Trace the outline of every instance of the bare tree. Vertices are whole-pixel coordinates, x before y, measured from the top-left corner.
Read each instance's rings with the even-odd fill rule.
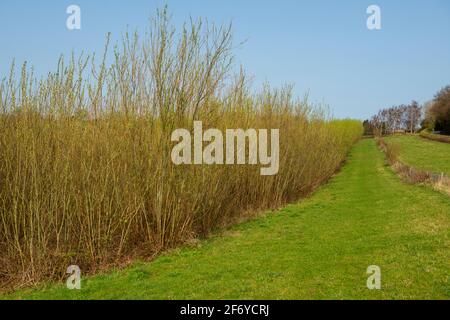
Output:
[[[406,105],[394,106],[390,108],[380,110],[376,115],[372,117],[371,122],[372,126],[381,134],[390,134],[399,131],[404,130],[413,133],[419,125],[422,113],[422,109],[416,101],[413,101],[410,105]]]
[[[418,101],[412,101],[410,105],[406,106],[405,110],[404,111],[405,129],[411,133],[414,133],[419,125],[422,114],[422,109],[417,102]]]

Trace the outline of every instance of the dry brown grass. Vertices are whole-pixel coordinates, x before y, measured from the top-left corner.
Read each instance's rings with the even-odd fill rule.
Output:
[[[150,257],[165,249],[206,234],[250,210],[272,208],[300,197],[330,177],[345,157],[350,147],[362,135],[362,125],[356,121],[333,121],[303,101],[293,99],[290,86],[276,91],[267,87],[259,94],[250,94],[244,72],[230,82],[232,38],[230,28],[220,28],[195,22],[185,28],[176,37],[165,12],[160,12],[154,22],[147,38],[141,40],[137,35],[125,35],[122,46],[114,49],[115,63],[107,66],[105,56],[99,64],[89,57],[71,58],[68,64],[61,57],[58,70],[42,80],[36,80],[25,64],[17,81],[12,69],[11,76],[0,84],[0,286],[27,285],[43,280],[63,277],[68,265],[78,264],[85,273],[135,257]],[[240,165],[226,166],[174,166],[170,158],[171,132],[176,128],[192,128],[193,120],[202,120],[205,128],[280,128],[280,170],[277,176],[259,176],[259,166]]]

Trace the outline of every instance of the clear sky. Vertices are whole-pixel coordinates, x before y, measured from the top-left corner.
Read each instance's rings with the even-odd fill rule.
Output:
[[[235,52],[237,60],[253,77],[256,89],[266,80],[275,87],[287,83],[294,83],[297,94],[302,96],[308,90],[312,101],[327,103],[336,117],[350,117],[363,119],[369,117],[380,108],[408,102],[414,99],[422,103],[431,99],[437,90],[450,83],[450,0],[409,1],[375,0],[347,0],[343,1],[321,0],[270,0],[172,0],[161,1],[153,0],[44,0],[36,1],[14,0],[0,0],[0,79],[6,76],[11,60],[15,57],[18,64],[26,60],[35,67],[37,74],[43,74],[54,69],[60,54],[68,54],[72,51],[101,52],[107,32],[112,32],[113,39],[119,39],[122,32],[129,26],[130,30],[145,28],[157,8],[167,3],[175,24],[180,24],[190,16],[207,18],[219,24],[233,21],[235,41],[247,40],[244,46]],[[66,9],[71,3],[81,7],[81,30],[67,30],[66,25]],[[368,30],[366,26],[367,15],[366,10],[371,3],[381,7],[381,30]]]

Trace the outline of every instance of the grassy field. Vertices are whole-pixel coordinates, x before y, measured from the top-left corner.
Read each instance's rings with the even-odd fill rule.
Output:
[[[365,299],[450,298],[449,266],[450,256],[450,198],[425,187],[403,184],[386,164],[383,154],[378,150],[373,140],[362,140],[352,151],[346,164],[340,173],[308,199],[252,221],[235,226],[223,234],[198,243],[194,246],[177,250],[167,254],[150,263],[138,263],[127,269],[83,280],[81,291],[70,291],[63,285],[54,285],[35,291],[22,291],[2,298],[29,299],[271,299]],[[382,273],[382,290],[368,290],[366,286],[366,270],[369,265],[379,265]],[[417,141],[412,137],[404,140]]]
[[[450,144],[428,140],[414,135],[397,135],[385,138],[387,143],[393,143],[398,145],[400,154],[399,153],[400,160],[415,168],[438,173],[444,172],[445,174],[450,175]]]

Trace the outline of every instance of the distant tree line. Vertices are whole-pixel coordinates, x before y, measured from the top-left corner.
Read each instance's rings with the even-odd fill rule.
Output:
[[[409,105],[403,105],[386,108],[381,110],[369,120],[364,121],[364,126],[367,134],[372,134],[376,132],[380,134],[389,134],[400,131],[414,133],[420,125],[422,114],[422,108],[416,101],[412,101]]]
[[[427,129],[431,131],[437,131],[442,134],[450,134],[450,86],[446,86],[437,93],[432,101],[428,102],[421,106],[416,101],[412,101],[410,104],[390,107],[381,110],[369,120],[364,121],[365,134],[369,135],[374,134],[391,134],[397,132],[408,132],[413,133],[419,130]]]
[[[432,102],[428,103],[424,108],[425,117],[423,123],[422,122],[423,127],[440,133],[450,135],[450,85],[437,92]]]

